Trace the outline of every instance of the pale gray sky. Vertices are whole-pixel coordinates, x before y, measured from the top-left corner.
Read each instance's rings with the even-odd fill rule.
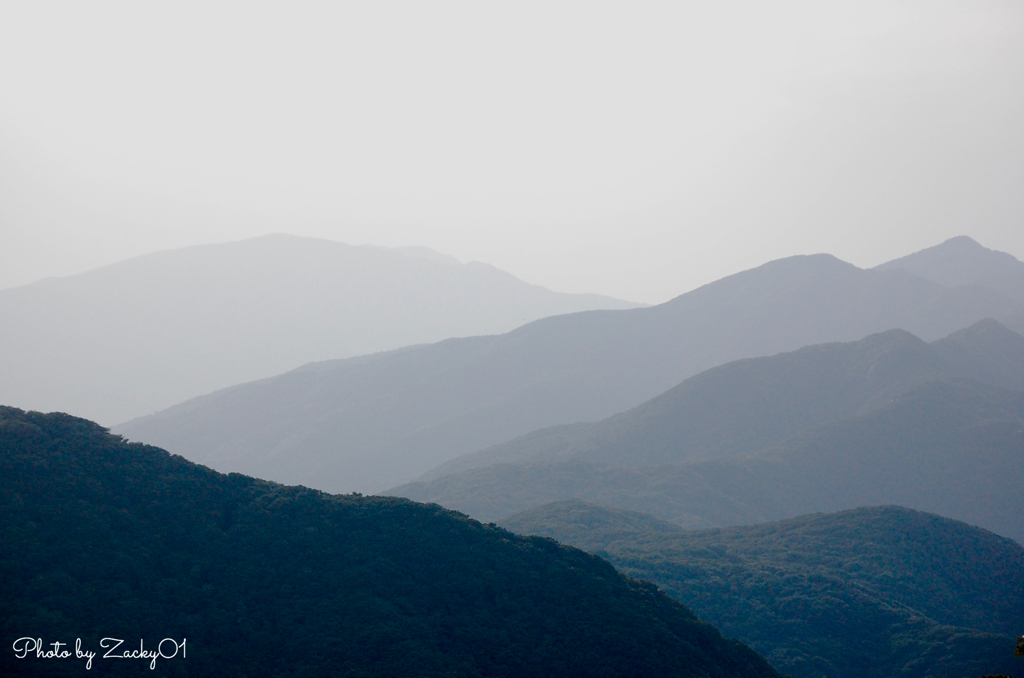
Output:
[[[790,254],[827,251],[863,267],[963,234],[1024,259],[1024,3],[1018,2],[631,2],[220,3],[205,2],[10,2],[0,7],[0,289],[85,270],[144,252],[279,232],[324,237],[352,244],[424,245],[466,260],[482,260],[560,292],[588,291],[656,303],[730,273]]]

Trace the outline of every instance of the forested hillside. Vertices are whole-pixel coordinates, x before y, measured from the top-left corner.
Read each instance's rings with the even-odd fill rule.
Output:
[[[101,637],[120,637],[136,648],[141,638],[151,650],[165,637],[187,642],[187,658],[159,659],[157,675],[180,676],[647,676],[777,676],[755,652],[723,636],[651,585],[627,579],[601,559],[545,539],[520,537],[443,509],[394,498],[328,495],[301,487],[287,487],[238,475],[225,476],[153,447],[126,443],[91,422],[61,414],[42,414],[0,407],[0,592],[1,674],[11,676],[83,675],[84,660],[17,658],[11,649],[19,637],[98,648]],[[93,670],[100,675],[148,675],[148,662],[95,658]]]
[[[1014,657],[1014,637],[1020,634],[1024,610],[1024,549],[1017,543],[963,523],[895,506],[864,508],[837,513],[811,515],[754,526],[689,532],[644,515],[571,501],[541,506],[501,522],[518,533],[548,536],[604,556],[631,575],[652,580],[702,617],[758,649],[782,672],[798,678],[887,678],[891,676],[969,678],[998,673],[1017,675],[1024,669],[1024,660]]]

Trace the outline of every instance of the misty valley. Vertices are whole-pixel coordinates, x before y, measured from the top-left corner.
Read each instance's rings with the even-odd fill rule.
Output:
[[[424,248],[355,247],[325,240],[278,235],[155,253],[68,277],[0,290],[0,629],[0,676],[603,676],[854,678],[976,678],[1024,673],[1024,262],[962,236],[868,269],[823,253],[776,259],[650,306],[600,295],[555,293],[482,263],[466,264]]]

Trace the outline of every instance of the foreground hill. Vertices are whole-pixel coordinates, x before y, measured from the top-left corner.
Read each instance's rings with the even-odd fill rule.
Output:
[[[596,311],[542,319],[501,336],[460,339],[363,358],[312,365],[278,377],[217,392],[114,428],[132,439],[156,444],[223,471],[234,471],[336,491],[357,489],[378,491],[408,481],[446,461],[552,425],[598,420],[638,405],[699,372],[733,360],[788,351],[816,343],[853,340],[898,326],[925,339],[937,339],[987,317],[1006,320],[1021,312],[1021,305],[984,288],[947,288],[901,270],[865,271],[827,255],[786,258],[718,281],[655,307],[622,311]]]
[[[61,414],[41,414],[0,407],[0,630],[6,650],[0,657],[3,675],[81,675],[85,661],[17,657],[10,649],[20,637],[99,647],[100,637],[120,637],[136,648],[141,638],[151,650],[164,638],[188,641],[186,658],[160,659],[161,675],[544,676],[776,676],[760,656],[737,642],[728,640],[649,584],[626,579],[603,560],[543,539],[519,537],[441,509],[392,498],[327,495],[301,487],[286,487],[238,475],[225,476],[152,447],[126,443],[91,422]],[[103,675],[139,675],[150,662],[95,658]]]
[[[644,515],[575,502],[545,505],[501,522],[517,533],[543,535],[602,555],[631,575],[652,580],[702,617],[763,653],[779,671],[800,678],[940,677],[971,678],[999,673],[1020,675],[1024,660],[1014,657],[1014,638],[1024,617],[1024,549],[1019,544],[963,523],[895,506],[863,508],[838,513],[810,515],[756,526],[689,532]]]
[[[503,333],[537,318],[585,310],[631,308],[634,304],[600,296],[559,294],[530,284],[482,263],[464,264],[424,248],[353,247],[325,240],[276,235],[230,243],[193,247],[142,256],[82,274],[0,291],[0,317],[4,317],[4,331],[0,335],[0,403],[20,404],[39,409],[81,413],[109,425],[152,412],[213,390],[281,373],[312,361],[349,357],[459,336]]]

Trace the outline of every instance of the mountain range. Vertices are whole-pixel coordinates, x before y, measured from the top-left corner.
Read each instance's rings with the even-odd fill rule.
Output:
[[[630,676],[775,678],[779,675],[754,651],[725,637],[650,584],[626,578],[601,559],[543,538],[520,537],[443,509],[394,498],[328,495],[305,488],[287,487],[238,475],[225,476],[153,447],[127,443],[92,422],[62,414],[39,414],[0,406],[0,630],[5,651],[0,654],[0,673],[7,676],[136,675],[203,676]],[[71,651],[77,639],[96,655],[91,666],[72,652],[66,659],[39,657],[26,643],[37,643],[44,652],[60,641]],[[115,653],[161,650],[154,659],[109,659],[100,647],[103,637],[126,641]]]
[[[873,504],[898,504],[963,520],[1024,541],[1024,500],[1019,492],[1024,475],[1024,338],[989,319],[931,344],[898,329],[850,343],[807,347],[796,352],[728,364],[695,376],[648,403],[601,422],[541,431],[454,461],[428,474],[428,479],[393,489],[394,494],[444,505],[488,521],[552,501],[574,498],[639,511],[691,528],[745,524]]]
[[[85,419],[0,406],[0,624],[13,653],[0,655],[0,674],[70,675],[79,664],[18,659],[16,640],[82,640],[95,647],[102,637],[189,638],[189,661],[160,661],[167,675],[642,675],[938,678],[1014,672],[1013,642],[1024,606],[1024,335],[1024,263],[957,238],[867,271],[825,255],[792,257],[739,273],[653,307],[579,312],[546,317],[499,334],[463,337],[304,365],[287,373],[222,389],[115,427],[131,439],[161,443],[180,456],[115,435]],[[279,236],[145,257],[79,277],[4,297],[18,324],[0,350],[54,363],[37,374],[9,360],[10,386],[96,397],[95,408],[160,383],[198,383],[189,372],[206,363],[208,380],[298,349],[336,350],[341,340],[384,340],[438,328],[507,291],[509,298],[474,323],[568,299],[427,250],[364,248]],[[63,362],[110,373],[77,394],[59,379]],[[100,663],[105,675],[135,675],[142,665]],[[386,498],[319,491],[376,490],[399,483]],[[129,387],[132,367],[155,362],[164,361]],[[361,316],[368,332],[347,332],[345,324]],[[480,278],[479,300],[463,292]],[[194,272],[186,292],[174,278]],[[131,311],[118,319],[111,299]],[[577,295],[569,303],[609,301]]]
[[[315,363],[273,378],[228,388],[113,428],[124,436],[155,444],[222,471],[235,471],[331,491],[379,491],[411,480],[452,459],[555,425],[599,420],[639,405],[704,370],[738,359],[775,354],[822,342],[850,341],[897,327],[928,340],[938,339],[987,317],[1024,329],[1022,304],[980,284],[949,287],[899,268],[860,269],[828,255],[790,257],[728,277],[654,307],[615,311],[594,311],[544,318],[502,335],[456,339],[346,360]],[[933,248],[932,259],[951,249],[954,261],[965,244],[958,239]],[[988,256],[1004,256],[973,244],[981,253],[968,267],[984,266]]]
[[[1024,549],[1020,544],[964,523],[896,506],[881,506],[810,515],[752,526],[690,532],[643,514],[568,501],[545,505],[503,520],[501,524],[518,533],[546,536],[602,555],[629,575],[650,580],[730,636],[736,637],[761,652],[780,672],[798,678],[887,678],[894,676],[975,677],[996,674],[1011,675],[1019,671],[1023,660],[1013,656],[1014,640],[1024,616]]]
[[[575,424],[536,431],[501,445],[455,459],[424,475],[427,481],[468,469],[502,463],[549,461],[571,459],[639,466],[690,461],[755,452],[782,441],[807,428],[874,410],[913,386],[937,379],[954,377],[969,378],[1010,389],[1024,389],[1024,337],[989,319],[929,344],[902,330],[890,330],[855,342],[817,345],[770,357],[737,361],[697,374],[659,396],[628,411],[593,424]]]
[[[368,354],[455,337],[502,333],[539,318],[585,310],[630,308],[638,305],[597,295],[555,293],[477,261],[466,264],[424,248],[355,247],[320,239],[274,235],[242,241],[157,252],[80,274],[0,291],[0,317],[4,317],[4,331],[0,333],[0,403],[80,414],[110,425],[156,411],[209,391],[278,374],[310,362]]]

